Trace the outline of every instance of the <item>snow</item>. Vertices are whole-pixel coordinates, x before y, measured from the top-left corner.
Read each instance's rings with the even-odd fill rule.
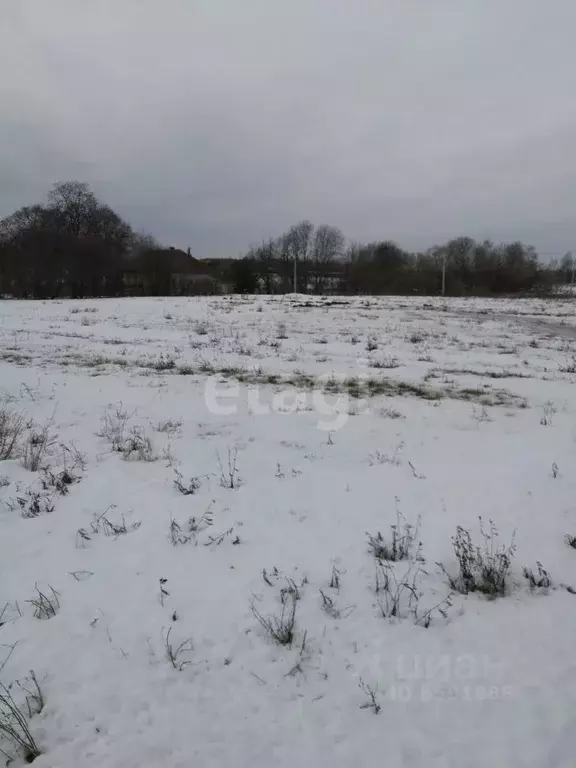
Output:
[[[8,603],[0,630],[0,683],[24,679],[33,668],[45,696],[45,708],[29,722],[42,754],[34,763],[41,768],[192,766],[227,768],[390,766],[453,768],[573,766],[576,749],[576,595],[576,551],[566,544],[565,534],[576,534],[574,401],[576,330],[572,301],[396,298],[318,298],[301,296],[140,299],[0,303],[0,389],[4,406],[48,427],[55,438],[45,457],[53,472],[63,469],[62,443],[85,454],[85,468],[65,496],[50,490],[55,511],[25,520],[13,501],[27,490],[40,491],[42,472],[28,472],[17,457],[0,465],[0,611]],[[477,594],[454,594],[445,618],[436,612],[428,629],[412,618],[383,619],[374,588],[376,562],[369,552],[367,533],[389,535],[398,508],[410,523],[418,521],[426,572],[420,576],[420,607],[429,610],[451,591],[438,562],[453,573],[456,563],[451,538],[460,524],[480,539],[478,517],[495,520],[501,544],[516,543],[509,594],[493,601]],[[125,460],[102,435],[103,417],[119,408],[152,443],[157,461]],[[252,606],[263,616],[281,612],[280,594],[292,579],[299,589],[293,647],[275,645],[257,622]],[[354,376],[365,382],[391,380],[402,387],[358,401],[331,384]],[[214,520],[179,547],[170,542],[170,524],[200,517],[209,508]],[[48,621],[34,618],[34,586],[59,592],[60,610]],[[538,562],[551,574],[552,588],[530,592],[521,570]],[[128,533],[111,537],[91,526],[105,511],[113,524],[125,521]],[[201,482],[197,492],[183,496],[174,485],[175,471]],[[175,669],[166,656],[166,634],[174,647],[190,640]],[[220,483],[236,454],[235,488]],[[323,611],[321,590],[333,600],[340,618]],[[368,688],[374,691],[379,713],[368,707]],[[333,568],[341,575],[339,589],[329,587]],[[393,565],[399,577],[410,565],[403,562]]]

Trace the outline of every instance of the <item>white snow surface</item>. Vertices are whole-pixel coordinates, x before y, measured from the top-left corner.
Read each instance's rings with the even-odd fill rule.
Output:
[[[564,538],[576,533],[575,322],[573,300],[345,298],[295,296],[0,302],[0,392],[3,407],[25,415],[29,428],[47,425],[53,439],[42,462],[56,474],[71,457],[61,446],[75,447],[86,458],[66,496],[49,489],[54,511],[25,519],[16,501],[28,490],[41,493],[43,472],[27,471],[19,457],[0,462],[0,610],[0,682],[7,686],[34,671],[45,697],[45,707],[29,724],[42,753],[37,768],[271,768],[382,768],[567,768],[576,765],[576,594],[576,552]],[[369,550],[367,533],[389,536],[398,510],[418,528],[425,564],[418,585],[419,605],[428,611],[452,591],[438,563],[455,574],[456,562],[451,539],[460,524],[479,542],[479,518],[494,521],[502,545],[515,541],[508,595],[496,599],[455,593],[445,616],[436,611],[427,629],[407,610],[402,618],[383,618],[375,588],[376,561]],[[134,428],[151,439],[155,461],[127,460],[101,435],[105,413],[127,412],[126,436]],[[291,647],[274,644],[257,621],[252,606],[263,616],[282,613],[281,589],[297,584],[295,637]],[[181,546],[170,542],[170,523],[199,519],[209,507],[214,520]],[[323,390],[355,375],[373,382],[375,394],[359,400]],[[34,586],[58,592],[60,608],[50,620],[34,618]],[[550,573],[552,587],[530,591],[522,570],[539,562]],[[128,534],[107,536],[91,527],[105,510],[111,522],[126,522]],[[175,471],[200,483],[195,493],[185,496],[174,486]],[[175,669],[165,651],[167,631],[174,648],[187,641]],[[224,487],[220,477],[236,454],[235,488]],[[0,746],[20,766],[25,761],[6,740]],[[413,562],[392,564],[398,579]],[[332,600],[335,612],[324,611],[321,591]],[[329,585],[334,567],[339,575],[339,589]],[[371,689],[380,711],[367,707]],[[21,689],[13,685],[13,696],[24,706]]]

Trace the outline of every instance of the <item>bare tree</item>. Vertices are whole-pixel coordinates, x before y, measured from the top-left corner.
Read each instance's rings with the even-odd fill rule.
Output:
[[[307,262],[310,258],[313,240],[314,225],[309,220],[303,220],[290,228],[286,236],[288,247],[293,257],[298,261]]]
[[[3,253],[0,257],[0,280],[4,291],[20,296],[53,297],[66,289],[73,296],[112,294],[122,292],[121,261],[131,242],[133,230],[110,207],[100,202],[85,183],[69,181],[55,184],[48,196],[48,204],[23,207],[0,223],[0,241]]]
[[[343,233],[339,228],[328,225],[320,225],[317,229],[314,236],[312,247],[312,262],[314,271],[313,275],[314,289],[315,293],[322,293],[325,287],[326,279],[326,275],[331,263],[342,256],[344,248],[345,240]]]
[[[147,251],[156,250],[160,249],[161,245],[153,235],[145,232],[137,232],[132,234],[129,250],[129,256],[134,257],[139,256]]]
[[[253,259],[254,262],[259,262],[257,269],[259,273],[262,286],[266,293],[274,293],[275,283],[274,275],[281,252],[281,240],[269,238],[268,240],[262,242],[260,245],[251,247],[247,257]]]
[[[278,241],[271,238],[263,242],[255,252],[258,258],[264,260],[272,261],[278,257],[279,245]]]
[[[281,239],[281,259],[286,262],[292,262],[294,269],[294,283],[293,287],[295,292],[300,288],[306,290],[307,284],[309,263],[311,257],[313,238],[314,226],[309,220],[303,220],[297,224],[293,225]]]
[[[8,241],[17,238],[22,232],[32,229],[36,230],[47,227],[49,222],[46,209],[40,205],[34,205],[32,206],[25,206],[0,221],[0,240]]]
[[[575,261],[573,252],[567,252],[563,257],[560,264],[560,269],[563,279],[565,283],[574,283]]]
[[[53,186],[48,195],[49,207],[58,214],[59,231],[76,237],[94,234],[95,215],[99,205],[98,201],[86,183],[76,181],[58,182]]]
[[[52,213],[59,232],[66,235],[76,237],[97,237],[108,243],[114,244],[123,248],[127,247],[133,235],[131,228],[108,206],[99,201],[86,183],[75,181],[68,181],[55,184],[48,194],[48,208]]]

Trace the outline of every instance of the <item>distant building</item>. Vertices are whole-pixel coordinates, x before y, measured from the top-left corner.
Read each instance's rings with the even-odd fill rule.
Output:
[[[179,248],[153,249],[127,262],[122,272],[122,282],[127,295],[149,295],[157,293],[173,295],[210,295],[222,292],[222,287],[207,265]]]

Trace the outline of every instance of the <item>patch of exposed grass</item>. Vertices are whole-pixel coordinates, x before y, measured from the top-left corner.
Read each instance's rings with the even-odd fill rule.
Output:
[[[517,378],[528,379],[533,377],[528,374],[508,369],[502,371],[480,370],[464,368],[450,368],[448,369],[441,369],[443,373],[455,375],[469,375],[484,378],[498,379]]]
[[[478,402],[482,405],[499,405],[527,407],[526,400],[506,390],[485,390],[480,388],[447,386],[440,388],[432,388],[425,382],[414,382],[391,379],[381,376],[355,376],[343,377],[333,376],[328,379],[300,372],[286,375],[266,372],[260,368],[251,370],[232,365],[218,365],[210,361],[202,361],[177,365],[172,357],[147,358],[109,357],[99,354],[71,353],[56,360],[61,365],[74,365],[102,369],[108,366],[137,368],[175,375],[219,375],[248,384],[277,385],[310,390],[315,388],[328,394],[346,394],[355,399],[370,398],[381,395],[394,396],[410,396],[430,401],[439,401],[445,398]],[[525,374],[484,373],[463,369],[453,371],[494,378],[531,378]],[[0,352],[0,358],[6,357]]]
[[[8,350],[0,351],[0,359],[1,359],[7,362],[10,362],[21,365],[26,363],[32,360],[32,357],[30,355],[14,352]]]

